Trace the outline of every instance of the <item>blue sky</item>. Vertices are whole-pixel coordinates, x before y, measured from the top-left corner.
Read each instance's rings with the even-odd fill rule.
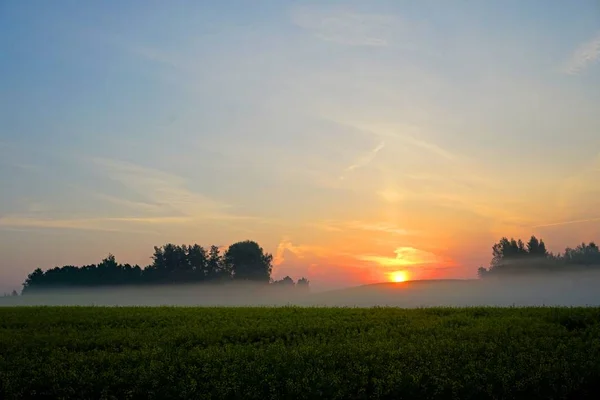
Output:
[[[600,7],[596,1],[469,2],[465,1],[342,1],[97,2],[12,0],[0,4],[0,252],[0,291],[18,286],[33,268],[97,262],[110,251],[124,262],[147,264],[153,246],[169,242],[226,245],[237,240],[252,238],[277,255],[276,274],[309,275],[314,281],[351,283],[381,280],[389,265],[406,265],[413,277],[466,277],[474,275],[478,264],[488,262],[490,246],[502,235],[541,235],[555,250],[599,237],[600,109]]]

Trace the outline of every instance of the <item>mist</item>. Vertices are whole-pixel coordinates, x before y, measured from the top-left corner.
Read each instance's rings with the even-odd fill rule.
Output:
[[[530,275],[468,280],[429,280],[374,284],[333,290],[324,289],[317,291],[248,283],[214,284],[190,284],[143,286],[126,286],[49,290],[19,296],[0,298],[0,305],[5,306],[156,306],[214,306],[237,307],[276,306],[349,307],[366,307],[387,306],[409,308],[432,307],[513,306],[600,306],[600,272],[593,272],[556,273],[545,276]]]

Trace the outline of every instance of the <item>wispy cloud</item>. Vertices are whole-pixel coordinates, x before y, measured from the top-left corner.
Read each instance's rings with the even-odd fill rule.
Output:
[[[231,206],[192,191],[188,187],[188,182],[184,178],[158,170],[116,160],[98,158],[93,161],[101,170],[105,174],[111,179],[121,183],[126,187],[141,196],[151,205],[164,206],[174,212],[176,217],[185,216],[190,220],[205,219],[222,219],[226,220],[245,219],[250,217],[236,215],[229,212]],[[120,201],[129,202],[130,200],[125,198],[117,199],[113,197],[111,201]]]
[[[137,211],[144,210],[142,211],[157,213],[165,209],[165,205],[158,204],[154,204],[147,202],[136,201],[128,199],[110,195],[103,193],[94,193],[94,196],[99,199],[104,200],[117,205],[126,207]]]
[[[568,74],[574,75],[579,73],[597,61],[600,57],[600,31],[593,38],[579,45],[564,65],[564,71]]]
[[[445,149],[433,143],[423,140],[415,138],[409,135],[395,135],[399,138],[414,146],[422,148],[431,152],[439,156],[448,160],[453,161],[457,159],[456,155]]]
[[[385,147],[385,143],[381,141],[377,146],[367,153],[362,156],[358,159],[357,159],[355,163],[346,168],[347,173],[348,172],[367,165],[376,157],[377,153]]]
[[[292,10],[291,19],[294,24],[310,32],[316,37],[322,40],[350,46],[387,46],[391,40],[394,27],[398,25],[397,18],[389,15],[356,12],[338,8],[299,7]]]
[[[177,224],[186,224],[194,222],[213,221],[226,222],[230,221],[257,220],[257,217],[234,214],[231,206],[190,190],[187,182],[184,178],[158,170],[116,160],[96,158],[91,160],[100,174],[120,183],[128,190],[134,192],[141,200],[104,193],[91,193],[95,197],[122,207],[121,216],[58,218],[52,215],[51,211],[44,208],[29,209],[27,214],[18,214],[6,215],[0,218],[0,228],[47,228],[152,233],[157,233],[151,230],[139,229],[134,226],[165,226]]]
[[[536,228],[551,227],[566,225],[584,223],[595,222],[599,222],[600,220],[600,216],[595,218],[581,219],[566,221],[550,223],[533,226],[532,228]]]
[[[385,146],[385,142],[381,142],[374,148],[365,154],[360,157],[352,164],[345,169],[345,172],[351,172],[355,170],[366,166],[372,162],[375,158],[378,152],[382,150]],[[339,179],[345,179],[345,175],[341,175]]]
[[[131,228],[124,226],[120,223],[134,222],[138,224],[143,224],[174,223],[174,218],[150,218],[146,219],[142,218],[133,219],[129,218],[81,218],[65,219],[37,218],[29,216],[12,215],[0,218],[0,228],[6,228],[10,229],[17,228],[67,229],[86,230],[96,231],[137,233],[148,234],[158,234],[158,232],[152,230]]]
[[[428,151],[450,161],[456,161],[460,158],[456,154],[432,142],[415,136],[420,130],[419,127],[413,126],[398,127],[373,125],[368,123],[353,121],[346,121],[333,118],[324,117],[342,126],[348,127],[377,137],[384,137],[396,139],[411,145]]]

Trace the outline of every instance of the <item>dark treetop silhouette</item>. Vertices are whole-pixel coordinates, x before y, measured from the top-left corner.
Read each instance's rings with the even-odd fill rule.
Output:
[[[247,281],[261,283],[271,283],[272,255],[266,252],[254,241],[242,241],[231,245],[222,255],[218,246],[212,246],[207,250],[198,244],[190,245],[181,245],[167,244],[160,247],[154,247],[153,262],[145,268],[117,263],[114,256],[110,254],[97,265],[55,267],[44,272],[39,268],[29,274],[23,285],[23,294],[44,290],[71,288],[128,285],[200,283],[232,282]],[[304,278],[300,279],[296,285],[290,277],[286,277],[282,280],[274,282],[278,284],[283,283],[301,288],[308,287],[309,282]]]

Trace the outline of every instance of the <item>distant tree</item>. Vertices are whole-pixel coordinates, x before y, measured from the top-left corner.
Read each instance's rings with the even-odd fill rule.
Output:
[[[600,250],[596,244],[592,242],[588,244],[583,243],[575,248],[566,247],[564,254],[554,254],[548,251],[543,240],[531,236],[526,245],[520,240],[502,238],[492,248],[492,258],[489,269],[478,267],[478,276],[482,278],[493,275],[510,275],[520,273],[549,273],[577,268],[600,268]]]
[[[500,265],[505,264],[509,261],[513,261],[525,257],[528,253],[522,240],[517,241],[513,238],[509,239],[503,236],[499,242],[493,245],[492,250],[493,257],[491,263],[491,268],[494,268]]]
[[[295,286],[295,283],[291,277],[287,276],[286,275],[283,279],[272,282],[274,283],[272,284],[284,286],[288,286],[292,287]]]
[[[13,290],[11,294],[11,296],[15,297],[13,296],[17,296],[19,295],[16,290]]]
[[[238,242],[231,245],[224,254],[224,264],[227,269],[231,270],[233,279],[237,281],[251,281],[269,283],[272,269],[272,255],[265,252],[256,242],[247,240],[247,241]]]
[[[487,269],[484,267],[479,267],[477,273],[479,278],[485,278],[488,273],[488,269]]]
[[[309,286],[309,281],[305,278],[303,277],[299,279],[296,284],[296,287],[303,290],[308,290]]]
[[[595,266],[600,265],[600,250],[594,242],[591,242],[588,244],[583,243],[574,248],[567,247],[562,258],[564,262],[575,265],[582,266]]]

